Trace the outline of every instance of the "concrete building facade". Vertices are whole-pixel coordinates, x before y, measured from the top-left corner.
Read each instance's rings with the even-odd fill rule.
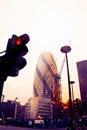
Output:
[[[53,118],[52,117],[52,106],[51,99],[38,96],[39,97],[34,97],[29,99],[27,104],[26,105],[25,109],[26,107],[26,116],[24,117],[31,119],[44,119],[45,117],[49,119]]]

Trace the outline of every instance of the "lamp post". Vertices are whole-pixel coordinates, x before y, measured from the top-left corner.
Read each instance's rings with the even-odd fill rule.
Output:
[[[72,103],[71,93],[70,80],[69,67],[68,62],[68,58],[67,53],[71,51],[71,47],[69,46],[64,46],[62,47],[61,48],[61,52],[64,53],[65,53],[66,63],[67,68],[67,72],[68,84],[69,93],[69,97],[70,111],[70,122],[71,130],[74,130],[73,123],[73,116]]]

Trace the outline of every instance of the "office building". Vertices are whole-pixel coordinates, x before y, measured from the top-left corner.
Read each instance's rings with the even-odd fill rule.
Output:
[[[35,119],[40,118],[44,118],[46,117],[47,119],[58,118],[59,116],[59,119],[61,114],[60,111],[61,105],[60,105],[62,101],[62,96],[60,75],[58,73],[57,66],[55,60],[55,59],[52,53],[48,52],[43,52],[39,57],[36,67],[34,78],[33,87],[33,97],[29,99],[27,103],[26,102],[25,113],[25,118]]]
[[[13,100],[9,100],[6,102],[1,102],[1,110],[0,108],[1,117],[7,119],[5,118],[18,119],[23,119],[25,114],[25,106],[20,104],[20,102],[14,102]]]
[[[78,76],[80,89],[81,99],[84,100],[82,101],[87,100],[87,60],[83,60],[85,61],[81,61],[77,62],[77,66]]]
[[[49,98],[54,102],[61,102],[62,98],[61,86],[60,81],[60,76],[58,74],[57,66],[55,60],[55,59],[52,53],[48,52],[43,52],[39,57],[36,67],[36,69],[35,73],[33,86],[34,90],[33,93],[35,98],[36,97],[41,96],[45,98]]]
[[[32,119],[44,119],[45,117],[49,119],[53,118],[52,117],[52,104],[50,99],[49,98],[39,97],[41,96],[37,97],[30,98],[25,106],[26,113],[25,118]]]

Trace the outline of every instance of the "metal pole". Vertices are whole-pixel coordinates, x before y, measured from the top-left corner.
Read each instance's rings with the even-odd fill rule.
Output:
[[[2,80],[0,83],[0,103],[1,101],[2,94],[4,82]]]
[[[73,117],[72,104],[71,94],[70,81],[69,68],[68,62],[68,58],[67,53],[65,53],[66,57],[66,61],[67,69],[68,83],[69,93],[69,97],[70,109],[70,120],[71,130],[75,129],[73,127]]]
[[[73,85],[75,82],[74,81],[70,81],[71,86],[72,90],[72,94],[71,92],[72,98],[72,102],[73,114],[73,119],[75,122],[75,117],[74,104],[74,96]]]
[[[75,82],[74,81],[70,81],[70,83],[72,86],[71,85],[72,91],[72,101],[74,101],[74,96],[73,85]]]
[[[73,116],[72,103],[71,93],[70,80],[69,70],[68,59],[67,53],[71,51],[71,47],[69,46],[64,46],[61,48],[61,52],[65,53],[66,60],[67,72],[68,84],[69,94],[69,98],[70,112],[70,124],[71,130],[74,130],[73,121]]]
[[[0,115],[2,118],[2,111],[1,104],[1,100],[3,88],[4,82],[2,81],[0,81]]]
[[[17,102],[15,102],[15,108],[14,115],[14,119],[16,119],[17,111]]]
[[[19,98],[17,97],[16,97],[14,102],[15,104],[14,115],[14,119],[16,119],[17,113],[17,101],[15,101]]]

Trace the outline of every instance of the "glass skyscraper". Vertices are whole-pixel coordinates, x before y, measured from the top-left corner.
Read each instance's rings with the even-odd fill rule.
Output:
[[[62,98],[61,90],[60,77],[58,74],[57,66],[54,58],[53,54],[49,52],[43,52],[39,57],[36,67],[35,76],[34,75],[33,91],[34,97],[39,96],[45,97],[47,98],[51,98],[52,101],[57,102],[61,102]]]
[[[83,101],[86,100],[87,100],[87,60],[85,60],[83,61],[77,62],[77,68],[78,72],[79,84],[80,88],[81,98]]]

